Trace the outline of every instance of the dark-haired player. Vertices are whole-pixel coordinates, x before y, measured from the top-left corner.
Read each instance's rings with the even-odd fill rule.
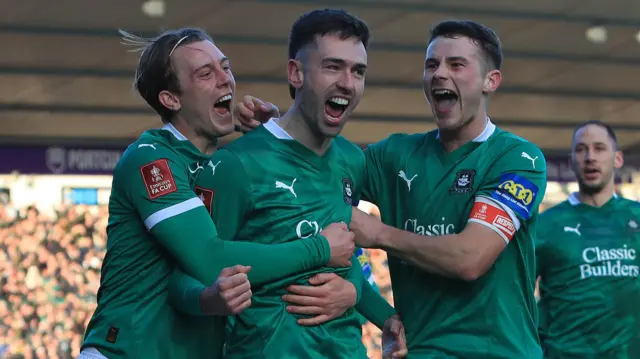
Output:
[[[535,281],[534,239],[538,218],[538,207],[546,190],[546,161],[537,146],[495,126],[487,115],[489,99],[501,83],[502,50],[498,36],[489,28],[471,21],[444,21],[432,28],[424,69],[424,93],[431,107],[438,129],[431,132],[411,135],[396,134],[366,149],[367,174],[361,198],[379,205],[383,224],[354,208],[350,229],[356,233],[356,244],[367,247],[387,250],[395,305],[405,325],[410,358],[503,359],[539,359],[542,355],[537,332],[537,309],[534,295]],[[240,108],[245,124],[250,126],[251,109]]]
[[[571,163],[579,185],[579,191],[570,195],[569,199],[545,211],[540,217],[536,247],[537,271],[540,277],[540,336],[546,359],[630,359],[636,357],[630,351],[637,334],[639,321],[640,283],[638,279],[640,272],[640,203],[619,197],[614,190],[614,171],[622,167],[623,154],[618,148],[616,135],[610,126],[599,121],[589,121],[579,126],[575,131],[571,148]]]
[[[107,252],[102,266],[97,308],[88,325],[81,358],[117,358],[171,359],[194,358],[190,347],[175,344],[189,339],[190,329],[181,325],[180,314],[169,305],[169,277],[176,266],[208,286],[197,297],[198,310],[217,316],[210,319],[219,324],[220,332],[210,339],[209,358],[217,358],[221,353],[224,335],[224,316],[237,313],[251,304],[250,284],[257,285],[285,276],[331,263],[347,267],[350,263],[354,239],[335,224],[327,225],[322,237],[319,233],[297,241],[273,246],[243,242],[226,242],[221,239],[202,200],[194,192],[196,180],[208,166],[218,138],[233,131],[230,105],[235,89],[235,84],[228,60],[207,34],[198,29],[183,28],[164,32],[153,39],[143,39],[127,34],[126,39],[142,48],[135,79],[135,87],[148,104],[157,112],[166,126],[143,133],[126,151],[115,168],[109,207]],[[336,255],[340,248],[345,248],[343,259]],[[248,266],[234,266],[240,262]],[[297,256],[287,255],[292,250]]]

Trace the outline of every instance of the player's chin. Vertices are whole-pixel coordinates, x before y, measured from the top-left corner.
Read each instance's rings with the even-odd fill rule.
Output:
[[[233,118],[230,112],[223,114],[218,113],[214,111],[213,115],[211,116],[211,120],[214,131],[220,135],[220,137],[225,136],[233,132],[234,130]]]

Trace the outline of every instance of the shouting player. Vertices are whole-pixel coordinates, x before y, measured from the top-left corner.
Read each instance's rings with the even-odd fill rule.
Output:
[[[496,127],[487,116],[488,101],[501,83],[502,50],[498,37],[491,29],[471,21],[444,21],[432,28],[424,66],[424,92],[438,128],[431,132],[413,135],[396,134],[366,149],[367,174],[361,198],[379,205],[383,224],[355,208],[350,224],[358,245],[387,250],[395,305],[405,325],[410,358],[539,359],[542,355],[537,332],[537,309],[534,294],[535,271],[534,238],[538,217],[538,208],[546,189],[546,162],[538,146]],[[247,127],[264,110],[249,108],[241,102],[239,110]]]
[[[273,119],[215,153],[211,160],[215,170],[206,172],[197,180],[198,189],[208,201],[216,225],[223,238],[239,238],[266,244],[294,242],[316,236],[331,222],[350,222],[353,201],[358,198],[364,174],[364,156],[360,149],[339,135],[349,116],[358,104],[362,96],[367,65],[368,27],[363,21],[343,11],[335,10],[316,10],[301,16],[292,27],[289,46],[288,77],[293,104],[284,117]],[[402,326],[388,303],[365,282],[359,260],[354,254],[352,267],[348,269],[322,268],[304,271],[259,287],[255,286],[251,307],[235,317],[232,333],[227,336],[225,358],[368,358],[363,344],[360,318],[353,307],[357,304],[361,313],[385,329],[386,333],[397,332],[389,354],[401,358],[405,353]],[[306,295],[320,292],[328,294],[302,315],[288,312],[282,297],[293,284],[295,295]],[[197,293],[198,285],[182,278],[179,287],[182,293]],[[186,312],[191,301],[186,297],[183,304],[176,303],[177,307]],[[324,305],[335,301],[342,305],[325,310]],[[299,255],[294,249],[285,253],[294,258]],[[344,223],[343,232],[353,235]]]
[[[614,193],[614,171],[623,165],[623,156],[619,150],[615,133],[611,127],[599,121],[589,121],[579,126],[574,134],[571,150],[571,163],[579,185],[579,192],[571,195],[568,200],[546,211],[540,217],[536,249],[537,269],[540,279],[540,336],[546,359],[593,359],[597,358],[630,359],[630,347],[638,329],[638,303],[640,299],[640,284],[638,280],[640,264],[640,203],[619,197]]]
[[[178,315],[168,302],[168,279],[176,265],[201,282],[212,286],[201,292],[197,299],[201,311],[221,316],[240,312],[251,303],[250,283],[260,284],[301,271],[325,265],[328,261],[337,266],[350,267],[354,240],[335,224],[322,235],[314,234],[298,241],[274,246],[245,242],[225,242],[220,239],[204,202],[194,192],[194,183],[203,172],[211,170],[209,159],[219,137],[233,131],[230,105],[236,87],[228,60],[205,33],[197,29],[181,29],[165,32],[148,41],[125,33],[125,39],[143,47],[135,78],[135,86],[142,97],[159,115],[166,125],[161,129],[147,131],[127,149],[114,171],[112,194],[110,199],[107,252],[103,263],[97,308],[88,326],[81,358],[192,358],[191,347],[174,344],[190,337],[189,329],[182,326]],[[220,357],[224,327],[222,332],[212,338],[210,359]],[[242,262],[247,265],[227,268]]]

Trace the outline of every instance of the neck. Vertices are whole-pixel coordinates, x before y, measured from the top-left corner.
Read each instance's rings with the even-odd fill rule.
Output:
[[[478,112],[473,118],[472,120],[465,124],[460,128],[448,131],[439,130],[440,141],[447,152],[452,152],[464,145],[472,141],[482,133],[486,127],[488,121],[485,108],[482,105]]]
[[[277,124],[293,138],[318,155],[322,155],[326,152],[330,145],[332,140],[331,138],[320,136],[313,131],[308,124],[310,120],[306,119],[299,107],[294,104],[281,118],[276,120]]]
[[[171,123],[174,127],[194,145],[202,154],[207,155],[212,155],[217,148],[218,138],[212,138],[205,136],[191,126],[190,127],[185,119],[180,117],[176,117]]]
[[[587,192],[584,192],[582,188],[580,190],[578,194],[578,198],[581,203],[589,205],[595,207],[600,207],[607,203],[614,196],[615,190],[614,182],[612,179],[601,191],[592,194]]]

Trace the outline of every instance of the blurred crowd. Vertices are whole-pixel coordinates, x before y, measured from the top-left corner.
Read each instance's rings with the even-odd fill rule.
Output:
[[[106,246],[107,207],[101,206],[69,206],[57,208],[52,214],[43,214],[33,207],[16,209],[8,205],[0,205],[0,359],[69,359],[77,357],[87,323],[96,306],[96,297],[100,276],[100,269]],[[374,276],[381,292],[387,300],[392,301],[390,282],[384,252],[371,250],[370,255]],[[363,340],[369,350],[370,358],[380,359],[380,330],[370,324],[365,324],[363,332]]]
[[[71,359],[78,355],[85,327],[96,304],[96,296],[100,276],[99,272],[106,245],[106,233],[107,213],[106,208],[77,206],[57,209],[53,215],[43,215],[32,207],[20,210],[3,205],[0,209],[0,358],[24,358]]]

